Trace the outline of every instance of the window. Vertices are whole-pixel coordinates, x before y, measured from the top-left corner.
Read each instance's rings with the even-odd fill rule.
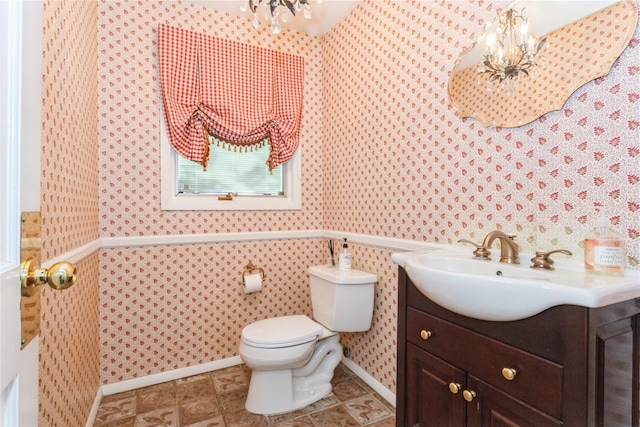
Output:
[[[295,210],[301,208],[300,185],[300,148],[289,161],[276,169],[270,174],[265,163],[269,153],[269,147],[266,141],[262,149],[247,153],[234,152],[232,147],[230,151],[214,138],[212,142],[209,163],[205,173],[201,165],[183,158],[174,151],[169,143],[166,126],[163,119],[161,125],[161,169],[162,173],[161,186],[161,204],[163,210]],[[229,193],[238,193],[232,200],[219,200],[218,197]]]
[[[266,138],[259,148],[253,148],[248,152],[227,144],[215,137],[210,136],[210,157],[206,172],[201,165],[182,157],[178,155],[178,191],[183,193],[224,195],[228,193],[236,193],[240,195],[267,195],[271,196],[284,194],[283,183],[283,169],[282,165],[270,172],[266,166],[270,150]]]

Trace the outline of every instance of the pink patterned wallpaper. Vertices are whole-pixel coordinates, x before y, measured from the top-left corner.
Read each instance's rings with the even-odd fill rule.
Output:
[[[598,77],[608,74],[612,64],[617,59],[620,52],[627,47],[634,32],[638,14],[635,2],[628,0],[617,2],[611,6],[543,36],[547,39],[541,54],[543,58],[538,62],[545,65],[537,77],[531,80],[528,87],[510,94],[506,92],[487,91],[488,76],[483,79],[483,84],[478,84],[478,63],[449,74],[448,90],[451,105],[455,107],[458,117],[474,117],[487,126],[505,126],[530,123],[549,111],[561,109],[569,96],[579,87]]]
[[[320,41],[315,37],[299,34],[288,43],[285,37],[273,38],[265,25],[259,32],[247,23],[247,19],[214,12],[199,6],[174,2],[129,2],[101,1],[99,7],[98,50],[100,205],[100,232],[103,237],[316,229],[321,228],[322,218],[320,168],[321,142],[317,139],[321,132],[321,111],[322,99],[321,82],[316,76],[322,75]],[[305,81],[300,141],[303,160],[302,187],[302,211],[253,212],[205,212],[201,211],[163,212],[160,207],[160,130],[161,98],[157,52],[157,27],[161,23],[271,49],[282,50],[305,58]]]
[[[321,164],[321,116],[322,92],[320,76],[322,71],[320,39],[301,34],[273,38],[266,27],[256,32],[248,19],[214,12],[199,6],[174,2],[120,2],[104,1],[99,3],[98,37],[100,208],[100,233],[105,237],[322,229]],[[157,26],[161,22],[211,35],[291,53],[305,58],[305,79],[301,140],[302,162],[302,211],[236,212],[164,212],[160,210],[160,122],[161,98],[157,57]],[[152,248],[104,249],[101,254],[100,327],[101,382],[109,383],[236,356],[242,328],[253,321],[275,315],[310,313],[307,267],[323,262],[322,241],[302,240],[165,246]],[[253,296],[241,293],[241,274],[249,260],[264,269],[268,277],[263,291]]]
[[[550,113],[528,125],[516,129],[486,128],[474,119],[459,120],[448,102],[448,77],[460,51],[472,44],[484,25],[509,1],[364,1],[337,27],[322,39],[323,63],[323,216],[325,229],[405,239],[451,244],[464,237],[480,242],[486,233],[497,228],[516,234],[525,254],[539,249],[564,248],[571,250],[577,263],[582,260],[582,239],[594,222],[594,207],[602,207],[625,238],[629,268],[640,269],[640,63],[638,30],[610,75],[580,87],[560,111]],[[389,261],[390,251],[357,246],[354,255],[355,263],[379,274],[374,325],[369,333],[342,336],[344,343],[352,348],[352,359],[391,390],[395,391],[397,267]]]
[[[42,151],[41,193],[42,239],[42,261],[48,261],[99,238],[98,222],[97,115],[97,4],[93,2],[64,2],[48,0],[43,2],[42,121],[41,147]],[[62,291],[55,291],[47,286],[40,287],[41,299],[39,374],[39,426],[79,426],[85,424],[100,384],[99,333],[98,325],[99,307],[98,303],[99,261],[97,251],[77,263],[78,280],[72,288]],[[28,82],[35,85],[41,82]]]
[[[460,51],[473,43],[486,20],[490,20],[508,1],[476,1],[467,2],[445,1],[411,2],[365,1],[335,29],[323,38],[323,86],[324,94],[323,139],[324,228],[439,243],[455,243],[460,237],[480,241],[488,231],[498,228],[517,235],[524,252],[561,247],[572,251],[577,262],[582,259],[582,238],[594,224],[594,208],[601,208],[625,238],[629,268],[640,268],[640,63],[638,30],[609,75],[584,85],[571,96],[564,107],[518,129],[484,128],[475,119],[457,119],[447,99],[448,76]]]
[[[98,222],[99,212],[97,186],[98,181],[96,137],[98,133],[97,122],[96,55],[88,54],[96,51],[96,4],[91,2],[71,2],[43,1],[42,120],[41,147],[41,202],[43,235],[42,248],[42,260],[48,260],[95,240],[99,237]]]
[[[254,32],[248,19],[216,13],[194,5],[175,2],[125,2],[101,1],[98,5],[98,140],[100,237],[323,229],[449,244],[460,238],[479,239],[496,227],[516,234],[526,253],[538,248],[565,247],[581,258],[580,240],[590,227],[594,205],[603,205],[625,236],[630,266],[638,269],[640,250],[638,243],[639,174],[638,169],[638,33],[609,76],[581,87],[561,110],[518,129],[484,129],[477,121],[457,119],[447,101],[447,79],[459,51],[471,44],[483,25],[507,2],[417,2],[364,0],[343,23],[321,39],[286,32],[274,39],[265,28]],[[307,58],[302,131],[303,177],[303,210],[295,212],[160,212],[159,125],[160,98],[155,43],[156,27],[161,22],[264,47],[284,50]],[[105,249],[100,253],[100,382],[108,383],[236,355],[240,331],[247,322],[270,315],[309,311],[306,268],[326,258],[322,240],[301,240]],[[397,267],[390,262],[390,250],[353,245],[355,266],[379,274],[373,328],[368,333],[343,335],[355,362],[395,392],[396,283]],[[242,295],[238,282],[243,266],[250,260],[267,270],[267,285],[260,295]]]
[[[101,379],[108,383],[237,356],[241,329],[248,324],[257,320],[279,315],[302,314],[311,315],[310,296],[306,271],[309,266],[321,263],[318,240],[275,240],[275,241],[137,248],[103,251],[101,258],[104,276],[115,280],[104,280],[101,289],[101,312],[100,316],[101,338]],[[249,261],[265,270],[266,277],[261,292],[244,294],[241,275]]]
[[[78,278],[73,287],[63,291],[58,291],[42,286],[42,301],[39,358],[39,426],[80,426],[85,424],[100,385],[99,331],[98,326],[99,311],[97,282],[100,273],[98,253],[96,252],[76,264]]]

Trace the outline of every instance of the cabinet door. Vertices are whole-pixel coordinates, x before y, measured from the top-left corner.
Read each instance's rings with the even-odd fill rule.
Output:
[[[408,343],[407,347],[406,394],[406,425],[410,427],[463,427],[465,423],[465,402],[461,395],[465,385],[465,373],[453,366],[417,347]],[[449,389],[452,383],[459,386],[460,390],[456,395]]]
[[[489,385],[469,375],[466,388],[467,396],[471,393],[472,399],[467,404],[468,427],[541,427],[562,426],[562,422],[551,417]]]
[[[597,411],[596,426],[619,427],[639,426],[640,420],[640,314],[633,317],[624,318],[614,322],[599,326],[596,331],[596,350],[595,361],[597,373],[596,380],[595,406]]]

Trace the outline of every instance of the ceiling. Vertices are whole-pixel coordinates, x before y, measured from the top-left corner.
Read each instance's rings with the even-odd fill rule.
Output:
[[[283,23],[281,27],[310,34],[314,36],[322,36],[334,26],[356,6],[359,0],[322,0],[320,3],[316,0],[311,0],[311,7],[312,18],[308,21],[299,13],[287,23]],[[186,2],[196,4],[222,12],[225,12],[240,16],[245,16],[249,19],[252,19],[252,13],[249,11],[243,13],[240,9],[241,5],[241,0],[183,0]],[[260,25],[267,25],[262,16],[260,16]]]

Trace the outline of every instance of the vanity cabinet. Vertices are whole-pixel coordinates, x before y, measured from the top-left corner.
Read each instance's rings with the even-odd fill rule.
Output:
[[[397,426],[421,427],[472,426],[605,426],[640,427],[640,298],[595,309],[573,306],[558,306],[526,319],[508,322],[483,321],[456,314],[434,303],[420,293],[400,266],[399,275],[397,401],[396,413]]]

